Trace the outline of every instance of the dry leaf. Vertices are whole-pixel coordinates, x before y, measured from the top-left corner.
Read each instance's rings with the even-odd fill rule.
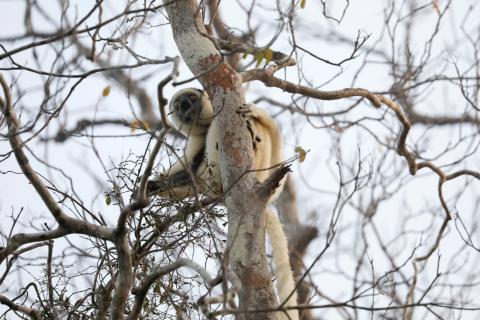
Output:
[[[111,90],[111,86],[110,85],[106,87],[105,87],[102,92],[102,96],[105,97],[109,95]]]
[[[131,131],[132,133],[136,131],[136,129],[138,129],[140,125],[140,122],[138,120],[134,120],[133,122],[132,120],[131,127],[130,125]]]

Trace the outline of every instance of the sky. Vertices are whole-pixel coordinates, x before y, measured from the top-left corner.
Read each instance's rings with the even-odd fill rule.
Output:
[[[282,128],[286,157],[292,156],[297,145],[309,151],[305,163],[293,163],[293,175],[297,184],[302,223],[318,225],[321,235],[311,246],[306,265],[314,259],[316,249],[322,247],[330,218],[334,208],[339,176],[336,163],[340,157],[344,164],[353,164],[364,158],[365,169],[377,168],[386,150],[364,131],[356,129],[348,130],[337,136],[324,126],[328,119],[311,117],[307,123],[303,116],[287,114],[276,107],[263,103],[259,105],[276,117]],[[110,181],[116,175],[110,170],[122,161],[144,152],[149,138],[139,130],[132,132],[131,128],[103,127],[86,131],[98,138],[77,137],[60,144],[45,144],[37,139],[27,144],[37,158],[31,157],[32,166],[44,177],[66,192],[73,192],[113,224],[119,208],[105,204],[105,193],[111,189]],[[403,47],[401,27],[396,32],[398,39],[392,48],[384,36],[384,5],[390,1],[376,0],[351,0],[341,23],[325,19],[319,1],[308,0],[305,9],[296,9],[296,41],[304,48],[332,61],[338,61],[348,55],[352,45],[325,41],[323,36],[331,29],[353,41],[358,34],[370,36],[365,45],[369,47],[380,41],[379,47],[389,52]],[[404,162],[405,170],[399,177],[399,184],[406,184],[386,203],[382,203],[375,221],[386,243],[393,242],[400,261],[409,255],[409,246],[423,242],[425,251],[432,242],[442,219],[431,219],[438,212],[439,202],[434,192],[438,180],[430,174],[422,174],[411,180]],[[295,83],[302,74],[310,86],[330,90],[353,86],[367,88],[375,92],[387,92],[392,84],[391,71],[376,55],[365,56],[363,50],[357,59],[344,64],[341,68],[322,63],[301,51],[296,58],[304,65],[303,69],[293,68],[278,74]],[[123,88],[100,75],[90,77],[79,85],[68,99],[64,112],[41,136],[46,137],[54,135],[60,126],[66,122],[68,127],[86,116],[131,118],[132,110],[138,112],[138,106]],[[5,233],[10,223],[9,215],[16,214],[23,207],[22,223],[16,228],[17,233],[27,229],[30,223],[40,226],[49,213],[19,170],[12,156],[0,164],[0,226]],[[454,11],[443,20],[440,39],[433,44],[433,53],[444,49],[450,54],[437,58],[438,63],[425,66],[429,75],[442,71],[454,75],[451,65],[446,70],[440,70],[443,62],[458,61],[461,70],[468,70],[473,61],[464,35],[458,26],[464,21],[472,21],[464,26],[467,33],[477,27],[468,14],[475,1],[454,1]],[[154,28],[141,30],[142,35],[127,44],[140,54],[157,59],[178,54],[168,27],[158,27],[167,21],[160,14],[151,21]],[[439,85],[423,92],[418,98],[419,109],[428,114],[459,114],[464,108],[459,88]],[[331,270],[341,269],[348,273],[355,268],[354,259],[346,255],[336,260],[333,248],[313,275],[317,283],[322,284],[340,296],[345,295],[340,284],[349,282]],[[45,78],[25,71],[13,72],[3,71],[11,82],[13,75],[23,89],[21,121],[28,121],[35,113],[43,96],[40,87]],[[448,145],[451,137],[458,137],[468,133],[452,129],[429,131],[421,127],[412,130],[409,142],[426,148],[424,156],[433,158]],[[0,1],[0,20],[6,28],[0,28],[0,38],[23,33],[23,1]],[[457,261],[467,261],[473,268],[478,260],[471,252],[458,250],[463,244],[460,233],[451,228],[442,247],[443,260],[453,264]],[[415,57],[421,56],[423,45],[432,32],[437,13],[433,7],[424,11],[417,23],[411,50]],[[141,82],[151,97],[155,97],[156,85],[171,69],[170,65],[147,66],[130,71],[134,79],[147,79]],[[258,26],[258,46],[267,45],[280,20],[266,4],[251,23]],[[478,183],[455,201],[454,211],[465,215],[465,221],[474,224]],[[245,85],[247,102],[263,95],[282,101],[291,102],[290,95],[257,83]],[[245,28],[245,17],[234,2],[224,2],[220,8],[231,27]],[[375,261],[375,268],[380,273],[391,268],[380,247],[372,240],[366,254]],[[319,102],[309,101],[309,111],[331,112],[350,105],[351,101]],[[394,118],[387,116],[381,124],[369,122],[370,128],[383,137],[400,128]],[[342,229],[363,222],[354,208],[348,206],[339,218]],[[367,116],[382,117],[382,112],[364,104],[349,113],[349,121]],[[335,244],[335,248],[355,251],[359,235],[352,232],[351,236],[342,236]],[[109,49],[105,52],[112,52],[111,63],[132,63],[133,59],[125,48]],[[292,46],[289,34],[283,31],[273,45],[273,49],[288,53]],[[70,1],[70,19],[88,10],[93,1]],[[38,50],[42,68],[48,69],[48,63],[55,60],[54,50],[47,46]],[[327,12],[334,17],[341,17],[346,1],[327,1]],[[468,146],[462,145],[445,156],[434,160],[443,165],[457,158]],[[448,184],[444,190],[452,203],[464,180]],[[38,68],[28,51],[14,56],[19,63]],[[412,231],[402,243],[395,243],[400,223],[406,223],[406,229]],[[359,196],[359,204],[385,190],[371,190],[367,187]],[[397,174],[393,167],[405,160],[388,155],[392,168],[383,168],[385,174]],[[121,9],[120,3],[105,3],[105,17]],[[50,26],[41,16],[34,16],[35,27],[47,31]],[[58,4],[51,1],[48,12],[60,23]],[[478,155],[465,162],[465,167],[479,170]],[[192,76],[185,65],[181,63],[179,80],[188,79]],[[417,213],[418,207],[426,207],[425,212],[405,221],[405,215]],[[0,155],[9,151],[9,145],[1,141]],[[8,48],[16,47],[23,42],[14,43],[0,42]],[[170,97],[177,88],[168,86],[165,94]],[[61,94],[50,106],[61,103],[66,91]],[[111,85],[111,93],[105,98],[101,91]],[[126,23],[115,26],[124,31],[130,26]],[[365,58],[369,67],[358,71]],[[474,319],[473,314],[465,313],[463,319]],[[429,234],[421,233],[430,222]],[[1,69],[10,65],[4,61],[0,61]],[[70,88],[75,81],[67,81],[65,87]],[[447,1],[437,1],[442,9]],[[97,154],[92,151],[92,145],[101,152]],[[91,68],[92,64],[85,62],[84,67]],[[64,178],[64,173],[71,177],[71,181]],[[345,170],[345,178],[352,174]],[[190,82],[185,87],[199,84]],[[441,265],[447,270],[452,265]],[[64,85],[61,78],[57,86]],[[430,2],[418,1],[427,6]],[[406,2],[399,1],[398,8]],[[457,254],[459,259],[450,259]]]

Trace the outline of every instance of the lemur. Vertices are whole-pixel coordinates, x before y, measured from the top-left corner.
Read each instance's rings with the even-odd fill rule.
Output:
[[[195,88],[189,88],[178,91],[172,98],[169,105],[172,122],[175,127],[187,137],[185,155],[164,173],[160,175],[158,180],[149,181],[147,187],[149,194],[157,194],[163,197],[176,200],[192,197],[197,193],[216,198],[223,196],[222,178],[219,165],[218,130],[212,104],[206,92]],[[248,128],[252,136],[254,159],[253,169],[256,170],[256,177],[259,182],[266,180],[274,170],[261,170],[267,168],[272,168],[283,161],[282,138],[275,122],[266,112],[251,104],[247,104],[240,107],[237,111],[246,116]],[[266,218],[266,229],[271,241],[273,260],[276,271],[278,295],[281,303],[288,299],[284,306],[297,306],[297,295],[294,291],[295,285],[288,254],[288,243],[280,221],[271,210],[267,207]],[[298,320],[298,311],[292,309],[287,312],[288,316],[283,313],[279,313],[282,319]],[[283,188],[282,183],[270,198],[269,203],[276,199]]]

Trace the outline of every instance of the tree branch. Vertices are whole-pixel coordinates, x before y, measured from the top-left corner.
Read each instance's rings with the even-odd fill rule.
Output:
[[[113,230],[110,228],[93,224],[88,222],[70,217],[64,213],[43,183],[30,165],[28,159],[23,150],[23,143],[20,138],[19,133],[20,124],[12,106],[12,102],[10,90],[2,74],[0,74],[0,86],[2,87],[5,97],[5,101],[0,98],[0,108],[3,112],[8,128],[9,141],[18,163],[23,173],[33,186],[39,196],[40,196],[52,215],[62,228],[69,233],[78,233],[109,240],[113,240]]]
[[[451,220],[451,213],[444,199],[443,190],[443,184],[447,181],[463,175],[469,175],[480,180],[480,173],[470,170],[461,170],[448,175],[438,166],[429,161],[417,162],[417,158],[414,153],[408,150],[406,140],[412,124],[399,104],[388,98],[382,95],[377,95],[365,89],[359,88],[351,88],[334,91],[322,91],[295,84],[291,82],[274,77],[273,74],[276,70],[271,68],[250,70],[242,73],[243,81],[259,80],[268,86],[276,87],[288,92],[301,94],[310,97],[322,100],[335,100],[353,97],[362,97],[366,98],[372,103],[374,107],[379,108],[384,105],[393,112],[402,126],[402,130],[399,134],[397,146],[396,147],[398,154],[406,159],[410,174],[414,175],[421,169],[428,168],[437,175],[439,180],[438,189],[439,200],[445,213],[445,219],[437,235],[435,243],[424,256],[418,257],[416,261],[423,261],[429,258],[438,246],[441,238],[449,220]]]
[[[222,184],[226,189],[231,188],[226,195],[226,204],[228,211],[228,247],[226,258],[241,281],[240,304],[241,308],[271,306],[276,303],[266,258],[265,237],[265,208],[268,198],[261,199],[259,194],[253,192],[256,179],[254,173],[248,171],[253,165],[253,149],[245,121],[236,111],[244,102],[241,86],[241,79],[223,58],[207,34],[196,0],[180,0],[166,6],[176,44],[185,62],[207,91],[212,102],[216,116],[215,121],[219,134],[220,167],[222,175]],[[271,313],[247,314],[246,319],[270,319],[275,315]]]
[[[23,305],[14,303],[14,302],[9,299],[5,296],[4,295],[0,295],[0,303],[7,306],[8,307],[12,310],[15,311],[20,312],[28,316],[33,320],[40,320],[42,319],[41,314],[38,310],[31,308],[29,308]]]
[[[178,260],[168,265],[164,266],[159,266],[155,268],[149,273],[145,277],[140,284],[140,285],[132,289],[132,292],[135,296],[135,302],[132,308],[132,310],[127,319],[130,320],[138,319],[140,315],[144,301],[149,289],[157,279],[165,275],[182,267],[186,267],[194,271],[199,274],[209,287],[213,286],[215,279],[212,278],[205,269],[193,261],[188,259],[183,258],[179,258]]]
[[[12,236],[8,241],[6,246],[0,250],[0,264],[11,254],[15,254],[15,250],[16,250],[21,246],[25,244],[36,242],[40,241],[51,240],[62,237],[71,233],[61,227],[57,227],[59,228],[53,230],[35,233],[19,233]]]

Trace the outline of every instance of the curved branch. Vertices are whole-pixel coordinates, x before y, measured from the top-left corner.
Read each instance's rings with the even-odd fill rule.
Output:
[[[375,107],[379,108],[382,103],[378,96],[365,89],[359,88],[349,88],[333,91],[323,91],[296,84],[291,82],[274,77],[273,75],[279,68],[270,67],[265,69],[255,69],[247,71],[241,73],[243,82],[247,82],[255,80],[260,81],[269,87],[276,87],[290,93],[298,94],[322,100],[335,100],[353,97],[363,97],[368,99]]]
[[[205,269],[193,261],[185,258],[181,258],[176,261],[168,265],[164,266],[158,266],[146,276],[139,286],[132,289],[132,292],[135,296],[135,302],[129,315],[127,319],[130,320],[138,319],[146,296],[150,288],[157,279],[165,275],[182,267],[186,267],[194,271],[199,274],[210,287],[214,285],[215,281],[208,273]]]
[[[0,108],[3,112],[8,126],[9,141],[19,166],[25,176],[33,186],[39,196],[40,196],[52,215],[62,228],[69,233],[79,233],[107,240],[113,240],[113,230],[110,228],[93,224],[88,222],[70,217],[61,209],[41,180],[30,165],[29,161],[23,150],[24,145],[19,135],[20,124],[12,105],[10,90],[2,74],[0,72],[0,86],[2,87],[5,97],[5,101],[0,98]]]
[[[40,320],[42,319],[41,314],[38,310],[31,308],[29,308],[23,305],[14,303],[14,302],[9,299],[5,296],[4,295],[0,295],[0,304],[6,305],[9,308],[14,311],[20,312],[30,317],[31,319],[36,320]]]
[[[464,175],[468,175],[480,180],[480,173],[470,170],[461,170],[448,175],[438,166],[429,161],[417,162],[416,156],[412,151],[408,150],[406,141],[411,127],[411,122],[399,104],[384,96],[375,94],[366,89],[358,88],[349,88],[341,90],[331,91],[326,91],[318,90],[300,85],[274,77],[273,75],[276,70],[271,67],[264,69],[256,69],[247,71],[242,73],[243,82],[258,80],[262,82],[267,86],[276,87],[293,94],[298,94],[322,100],[335,100],[353,97],[362,97],[366,98],[372,103],[374,107],[379,108],[384,105],[393,112],[403,127],[399,135],[398,142],[396,147],[398,154],[405,158],[407,162],[410,174],[414,175],[421,169],[428,168],[437,175],[439,180],[438,193],[441,205],[445,213],[445,219],[438,233],[434,244],[425,255],[416,258],[416,261],[423,261],[429,258],[439,245],[442,236],[452,216],[444,198],[443,191],[443,185],[446,181],[451,180]]]
[[[6,246],[0,250],[0,264],[11,254],[15,252],[19,247],[25,244],[36,242],[40,241],[51,240],[62,237],[72,233],[61,227],[50,231],[34,233],[19,233],[12,236],[8,241]]]

